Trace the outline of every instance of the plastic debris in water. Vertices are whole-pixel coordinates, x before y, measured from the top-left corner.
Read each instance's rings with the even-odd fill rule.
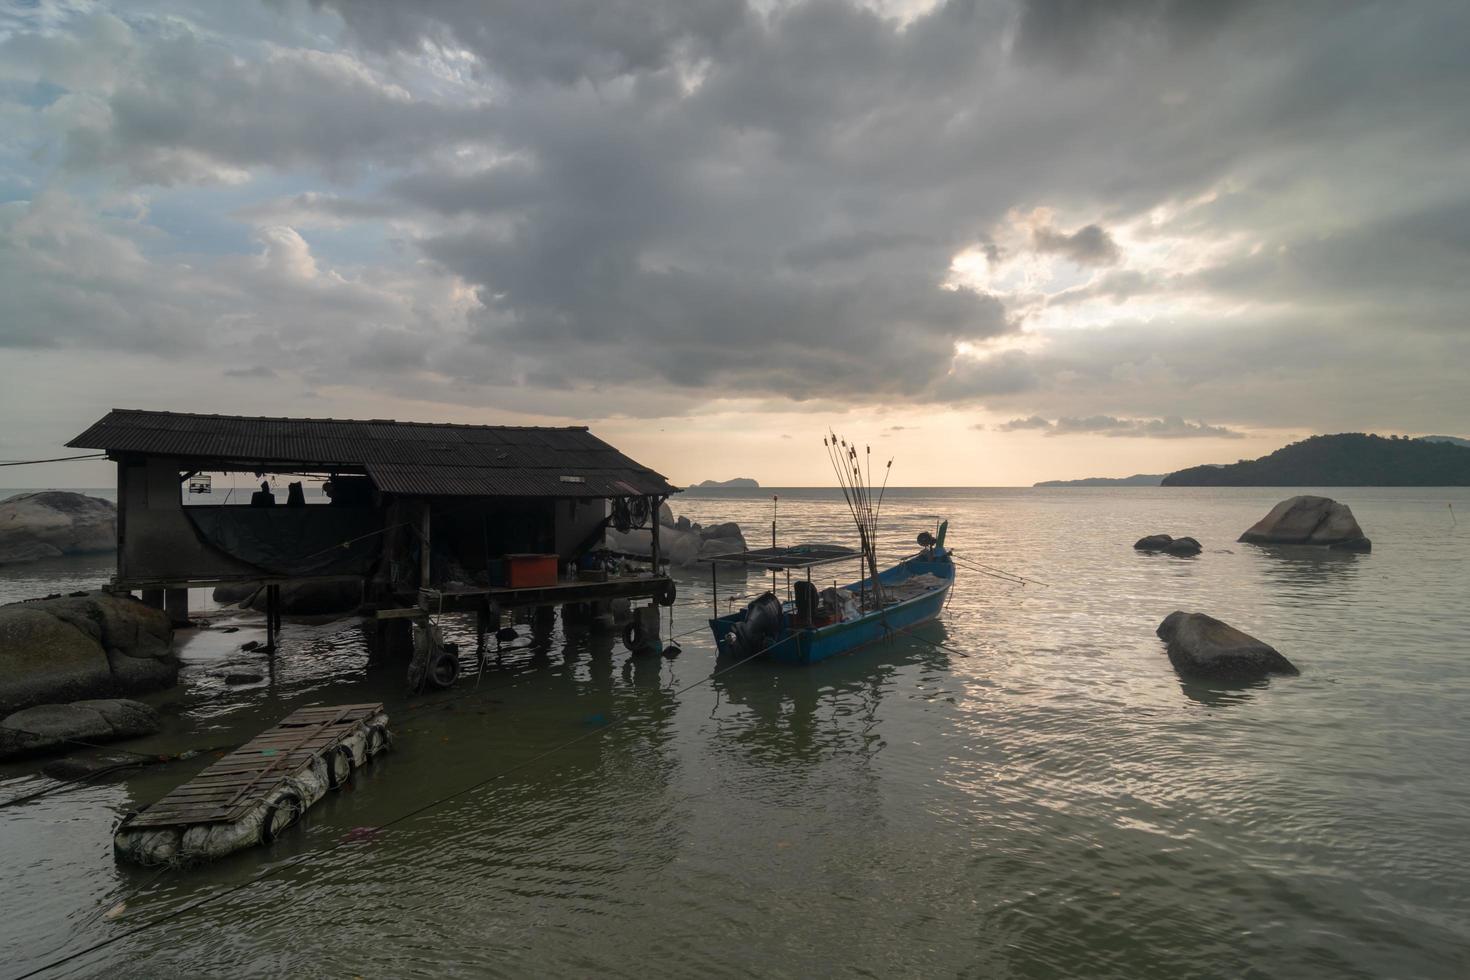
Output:
[[[106,920],[114,920],[123,915],[127,907],[125,902],[119,902],[106,911],[102,917]]]

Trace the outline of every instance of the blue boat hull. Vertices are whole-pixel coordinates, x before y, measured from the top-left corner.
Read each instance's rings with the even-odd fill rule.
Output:
[[[765,657],[777,663],[810,664],[844,654],[914,628],[938,617],[943,609],[954,580],[954,565],[940,548],[932,561],[916,556],[880,573],[878,579],[883,585],[898,585],[917,575],[933,575],[943,583],[923,594],[847,621],[816,628],[786,626],[784,615],[782,629],[765,650]],[[726,638],[737,624],[745,620],[747,609],[733,614],[712,619],[709,623],[721,655],[733,655],[734,651],[727,649]],[[871,588],[871,578],[847,587],[852,590]]]

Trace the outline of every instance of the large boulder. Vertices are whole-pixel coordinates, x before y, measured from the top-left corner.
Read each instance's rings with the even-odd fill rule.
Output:
[[[355,612],[363,603],[363,588],[361,580],[312,580],[308,579],[282,584],[280,593],[281,613],[288,615],[335,615]],[[256,610],[265,611],[267,603],[267,591],[262,588],[256,592],[249,602],[249,607]]]
[[[743,538],[705,538],[700,543],[699,555],[701,558],[742,552],[746,550],[746,544]]]
[[[128,596],[99,592],[88,595],[0,605],[0,711],[11,711],[41,703],[70,701],[82,698],[134,693],[170,686],[177,681],[179,663],[171,653],[173,632],[167,615]]]
[[[700,531],[701,537],[705,539],[717,538],[724,539],[739,539],[742,543],[742,548],[737,550],[743,550],[743,544],[744,540],[742,531],[738,523],[732,522],[726,522],[718,524],[714,524],[703,527]]]
[[[672,509],[666,500],[660,506],[658,512],[658,521],[661,526],[666,527],[673,527],[675,524],[675,517]]]
[[[1307,544],[1362,551],[1371,551],[1371,542],[1366,538],[1348,506],[1322,496],[1299,495],[1280,502],[1263,518],[1240,536],[1239,541],[1260,544]]]
[[[1225,623],[1204,614],[1176,611],[1165,618],[1155,632],[1167,643],[1167,653],[1175,669],[1185,677],[1214,680],[1233,681],[1255,680],[1271,674],[1298,675],[1298,669],[1271,646]]]
[[[110,501],[73,492],[48,490],[16,494],[0,502],[0,564],[24,562],[70,555],[114,551],[116,546],[116,506]]]
[[[673,566],[688,566],[696,564],[699,558],[702,544],[699,533],[691,531],[678,531],[669,529],[659,537],[661,550]]]
[[[1135,542],[1133,549],[1154,552],[1160,551],[1177,556],[1192,556],[1201,553],[1202,547],[1196,539],[1187,536],[1176,539],[1167,534],[1156,534],[1147,536]]]
[[[126,699],[80,700],[64,704],[43,704],[12,713],[0,721],[0,759],[70,748],[78,742],[91,743],[104,742],[156,733],[160,726],[158,714],[147,705]]]
[[[662,527],[660,531],[660,548],[662,557],[675,566],[688,566],[696,564],[699,559],[702,541],[698,533],[671,527]],[[605,535],[606,546],[610,549],[632,555],[651,556],[651,531],[647,529],[634,529],[624,534],[610,528]]]

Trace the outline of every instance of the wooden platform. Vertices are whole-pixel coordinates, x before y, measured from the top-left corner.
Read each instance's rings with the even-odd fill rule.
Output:
[[[505,587],[451,587],[436,591],[426,599],[421,593],[403,594],[398,597],[405,607],[417,607],[418,613],[396,610],[380,610],[375,614],[378,619],[409,617],[426,612],[472,612],[489,607],[505,610],[527,607],[548,606],[622,598],[652,598],[658,595],[672,579],[665,575],[619,576],[602,582],[580,580],[560,581],[553,586],[514,589]]]
[[[127,821],[129,827],[158,827],[235,821],[266,798],[283,780],[310,765],[314,758],[330,750],[355,731],[362,722],[383,711],[382,703],[301,708]]]

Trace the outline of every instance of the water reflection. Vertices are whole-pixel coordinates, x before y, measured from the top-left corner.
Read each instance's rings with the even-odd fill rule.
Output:
[[[1270,683],[1269,678],[1247,682],[1201,681],[1180,678],[1180,689],[1187,698],[1207,707],[1221,708],[1250,702],[1255,696],[1255,692],[1268,688]]]
[[[1363,563],[1372,558],[1370,554],[1304,545],[1254,545],[1248,550],[1259,557],[1258,566],[1268,583],[1296,590],[1310,591],[1321,597],[1319,590],[1325,587],[1343,588],[1355,582]]]
[[[721,716],[720,703],[736,704],[744,710],[734,717],[722,719],[721,729],[744,752],[777,766],[794,761],[809,763],[841,752],[867,752],[879,742],[877,719],[878,707],[900,671],[919,664],[926,672],[948,670],[948,655],[935,646],[906,637],[808,666],[791,666],[755,661],[717,674],[711,682],[719,699],[713,713]],[[721,659],[718,668],[733,666]]]

